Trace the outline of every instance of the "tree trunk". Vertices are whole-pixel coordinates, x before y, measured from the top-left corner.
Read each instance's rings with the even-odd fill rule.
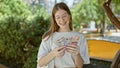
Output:
[[[105,34],[105,20],[101,20],[101,30],[100,32],[104,38]]]
[[[116,18],[111,9],[110,6],[109,6],[112,0],[109,0],[103,4],[103,6],[111,22],[119,29],[120,29],[120,21]]]

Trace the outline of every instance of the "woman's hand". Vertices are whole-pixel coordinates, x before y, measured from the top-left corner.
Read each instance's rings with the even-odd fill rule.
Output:
[[[75,56],[80,54],[79,50],[80,52],[79,48],[80,47],[74,44],[71,44],[66,47],[66,51],[70,53]]]
[[[58,47],[54,49],[52,50],[54,51],[52,51],[55,57],[62,57],[65,53],[65,46],[60,46],[62,47]]]

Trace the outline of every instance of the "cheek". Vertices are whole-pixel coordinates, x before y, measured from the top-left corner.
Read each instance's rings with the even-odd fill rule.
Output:
[[[68,21],[70,21],[70,16],[69,16],[65,19]]]
[[[70,21],[70,16],[68,16],[68,20]]]
[[[59,21],[57,19],[56,22],[58,26]]]

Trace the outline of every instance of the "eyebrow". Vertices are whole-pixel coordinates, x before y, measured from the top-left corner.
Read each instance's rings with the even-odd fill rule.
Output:
[[[66,12],[61,15],[63,15],[68,14]],[[56,15],[57,18],[59,15]]]

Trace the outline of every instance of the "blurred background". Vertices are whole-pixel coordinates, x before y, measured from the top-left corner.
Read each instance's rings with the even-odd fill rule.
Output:
[[[41,42],[41,37],[44,32],[47,31],[50,25],[51,12],[54,5],[55,4],[59,2],[65,2],[69,7],[71,11],[73,19],[73,26],[75,31],[78,31],[82,33],[86,36],[88,44],[91,63],[92,64],[86,65],[84,65],[84,68],[110,68],[111,65],[118,50],[120,50],[120,4],[120,0],[0,0],[0,68],[36,68],[37,53],[39,46]],[[108,3],[107,6],[107,11],[103,5],[104,4],[105,4]]]

